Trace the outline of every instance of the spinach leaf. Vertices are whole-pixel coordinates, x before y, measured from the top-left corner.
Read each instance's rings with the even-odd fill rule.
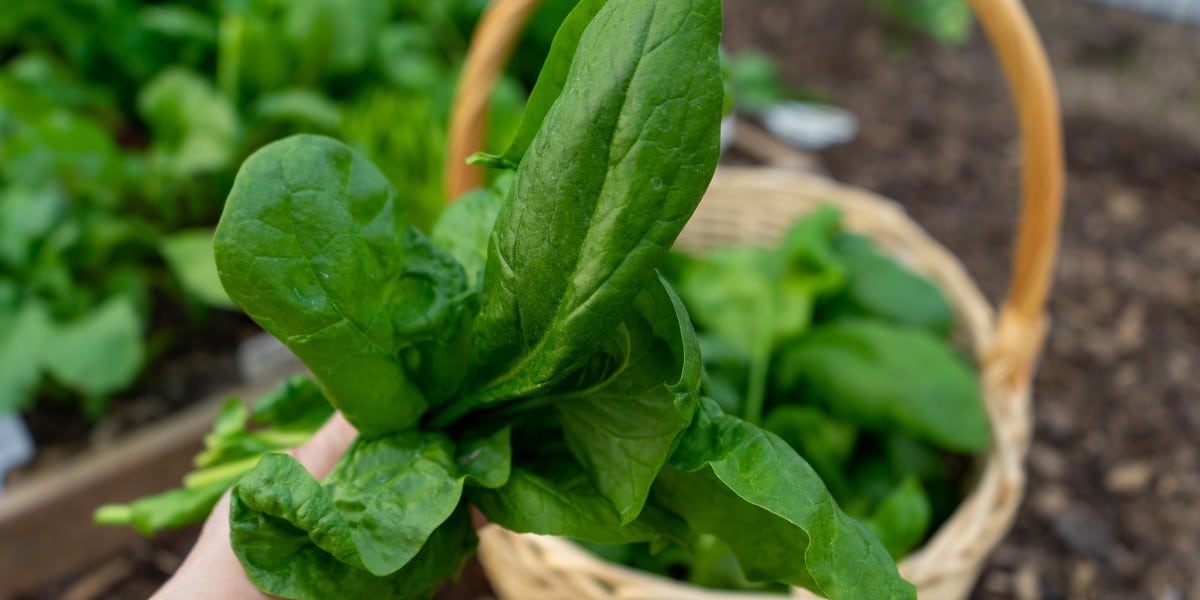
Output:
[[[832,413],[866,429],[883,432],[899,431],[949,450],[975,452],[986,449],[990,441],[988,421],[982,404],[980,386],[971,367],[940,340],[923,331],[895,327],[872,321],[839,321],[822,325],[782,350],[776,379],[779,389],[796,391],[822,404]]]
[[[893,558],[899,560],[922,541],[929,527],[932,515],[932,506],[926,493],[916,477],[909,477],[902,480],[863,522],[881,541]]]
[[[510,146],[499,159],[500,165],[515,167],[523,158],[541,127],[544,120],[566,85],[578,46],[585,30],[603,6],[607,0],[581,0],[562,23],[554,37],[549,53],[527,102],[524,117]]]
[[[878,318],[894,324],[917,327],[942,336],[948,336],[954,325],[954,312],[948,301],[939,289],[927,280],[904,268],[894,260],[878,252],[868,238],[844,234],[836,243],[838,259],[846,265],[847,283],[845,293],[837,298],[825,312],[833,312],[836,317],[850,316]]]
[[[274,596],[303,600],[323,600],[329,598],[385,598],[402,600],[430,598],[440,585],[459,571],[465,561],[474,551],[477,541],[467,508],[461,505],[454,513],[432,532],[418,553],[400,570],[390,575],[380,576],[337,560],[314,545],[307,532],[297,529],[283,519],[261,518],[251,537],[249,526],[241,544],[235,545],[235,550],[253,583],[261,590]],[[231,519],[244,519],[244,508],[235,502]]]
[[[660,278],[645,288],[635,301],[632,313],[614,335],[619,354],[620,366],[602,382],[552,398],[569,448],[598,490],[618,511],[622,524],[628,524],[639,515],[656,475],[666,462],[677,437],[690,423],[697,403],[701,367],[698,343],[682,303]]]
[[[214,239],[218,270],[229,296],[265,329],[283,341],[312,369],[332,402],[368,438],[402,430],[416,422],[431,400],[414,382],[410,373],[420,369],[423,357],[418,344],[437,343],[454,352],[461,345],[467,281],[461,267],[406,224],[394,190],[378,170],[353,150],[329,138],[297,136],[266,146],[245,161],[231,192]],[[445,390],[458,387],[453,373],[438,373]],[[462,365],[461,357],[450,357],[446,362]]]
[[[653,3],[629,0],[606,2],[582,36],[566,83],[519,166],[511,198],[501,210],[491,241],[472,360],[477,379],[473,393],[440,420],[449,422],[474,407],[547,391],[566,373],[581,365],[614,330],[696,206],[716,165],[721,87],[716,49],[721,24],[719,3],[703,0]]]
[[[760,420],[764,402],[772,353],[780,342],[803,333],[811,324],[816,299],[839,289],[843,281],[843,272],[833,253],[831,243],[840,221],[840,213],[830,207],[824,207],[792,225],[777,248],[733,247],[720,248],[683,266],[678,280],[681,294],[700,326],[741,354],[750,367],[740,414],[754,424]]]
[[[180,488],[140,499],[127,505],[106,505],[96,510],[95,519],[97,523],[107,525],[130,525],[144,535],[150,536],[158,531],[182,527],[203,521],[211,511],[221,496],[236,480],[235,477],[219,480],[197,488]]]
[[[313,548],[296,549],[297,554],[288,570],[319,570],[331,558],[379,577],[394,574],[415,557],[434,530],[453,514],[464,486],[454,462],[452,445],[445,436],[413,431],[370,440],[357,439],[323,484],[319,484],[293,457],[276,454],[266,456],[234,486],[231,524],[234,547],[253,581],[268,577],[280,565],[268,566],[262,561],[278,562],[280,557],[262,557],[263,549],[295,544],[287,541],[300,531],[308,537]]]
[[[769,411],[763,423],[763,428],[777,435],[795,449],[817,472],[836,497],[841,497],[846,490],[845,473],[855,450],[857,439],[857,431],[853,426],[833,419],[819,409],[809,406],[791,404],[778,406]]]
[[[431,231],[431,241],[439,248],[449,253],[463,266],[470,284],[474,285],[481,280],[487,260],[487,241],[491,235],[505,195],[498,189],[485,188],[469,192],[445,208]]]
[[[600,493],[579,464],[569,454],[539,461],[525,461],[521,466],[515,466],[507,483],[498,489],[471,488],[466,491],[468,499],[486,515],[489,521],[512,531],[569,537],[597,543],[614,544],[657,539],[661,534],[659,528],[650,524],[648,515],[628,523],[623,523],[620,514]],[[645,513],[656,513],[648,507]]]
[[[887,552],[860,523],[844,514],[829,495],[817,474],[793,449],[775,435],[721,412],[717,404],[705,399],[672,458],[672,468],[664,469],[654,491],[654,498],[686,520],[694,532],[714,534],[730,545],[750,577],[806,586],[828,597],[914,598],[914,588],[899,577]]]
[[[512,457],[511,426],[506,426],[490,434],[467,438],[460,446],[456,458],[457,467],[467,477],[466,484],[496,489],[506,484],[512,472]]]

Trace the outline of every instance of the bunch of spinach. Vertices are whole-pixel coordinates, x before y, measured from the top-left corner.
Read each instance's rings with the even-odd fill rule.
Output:
[[[260,590],[284,597],[425,597],[455,571],[476,545],[467,506],[476,505],[492,522],[516,531],[566,536],[601,543],[672,540],[685,545],[719,538],[754,579],[806,586],[830,597],[913,597],[885,550],[862,525],[842,513],[812,468],[779,437],[721,411],[717,403],[702,397],[700,345],[683,304],[655,269],[696,206],[715,168],[723,93],[717,54],[721,25],[720,0],[584,0],[556,36],[515,141],[500,163],[516,169],[501,185],[472,193],[445,210],[429,238],[410,225],[399,194],[380,171],[358,152],[327,137],[297,136],[267,146],[245,161],[216,232],[216,260],[224,285],[235,302],[306,361],[326,398],[361,432],[329,477],[319,483],[289,455],[266,454],[233,486],[230,522],[234,551]]]
[[[950,304],[936,287],[877,250],[868,238],[840,232],[840,212],[826,205],[794,224],[775,247],[731,246],[697,257],[673,254],[666,270],[695,321],[706,366],[706,391],[726,410],[777,434],[806,459],[849,515],[863,522],[898,560],[923,540],[930,528],[946,518],[961,498],[961,456],[984,451],[990,438],[975,371],[953,349],[948,338],[955,320]],[[731,549],[716,538],[685,551],[679,548],[650,548],[644,545],[589,546],[601,556],[706,586],[753,590],[765,588],[741,574]]]
[[[303,132],[340,136],[382,166],[389,181],[410,195],[405,207],[418,227],[429,228],[443,203],[444,136],[453,88],[472,28],[487,4],[478,0],[427,2],[392,0],[204,1],[68,0],[20,3],[0,12],[0,414],[29,408],[32,399],[60,399],[79,404],[88,416],[100,417],[112,396],[134,385],[147,367],[189,344],[222,314],[208,309],[233,309],[213,266],[212,232],[239,163],[255,149],[282,136]],[[513,135],[527,87],[512,76],[503,78],[495,97],[489,148],[502,148]],[[519,52],[537,65],[546,54],[551,33],[576,0],[551,0],[534,16],[534,31]]]

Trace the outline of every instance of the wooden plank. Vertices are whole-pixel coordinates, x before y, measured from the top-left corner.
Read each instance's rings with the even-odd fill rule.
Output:
[[[0,598],[36,589],[106,557],[136,540],[139,534],[128,528],[98,526],[92,523],[92,514],[98,506],[109,503],[121,503],[178,486],[183,475],[190,470],[192,458],[201,448],[203,436],[211,429],[213,419],[224,399],[232,394],[251,400],[272,388],[276,382],[272,381],[231,391],[202,402],[158,424],[136,433],[101,452],[79,458],[66,465],[36,477],[0,497]]]

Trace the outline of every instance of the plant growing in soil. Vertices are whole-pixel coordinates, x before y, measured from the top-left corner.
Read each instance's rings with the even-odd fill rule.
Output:
[[[655,269],[694,209],[715,169],[723,97],[717,50],[721,27],[720,0],[585,0],[570,14],[554,43],[513,146],[503,156],[484,159],[516,169],[503,195],[494,188],[473,193],[446,210],[429,238],[408,224],[399,195],[377,168],[355,151],[329,138],[301,135],[264,147],[243,164],[216,232],[216,263],[230,298],[307,362],[327,399],[361,432],[327,480],[318,482],[288,455],[267,453],[234,487],[230,521],[234,551],[261,590],[284,597],[423,597],[452,575],[476,546],[467,506],[476,505],[492,522],[517,531],[566,536],[598,543],[672,540],[685,545],[713,537],[728,545],[752,578],[805,586],[831,597],[913,597],[881,543],[838,508],[814,470],[780,438],[723,411],[702,395],[700,345],[683,304]]]

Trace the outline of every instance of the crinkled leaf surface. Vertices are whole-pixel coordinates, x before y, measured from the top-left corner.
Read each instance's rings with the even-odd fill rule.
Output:
[[[665,468],[654,491],[654,498],[685,519],[696,533],[711,533],[728,542],[751,578],[781,581],[810,588],[830,598],[915,598],[915,589],[900,578],[886,550],[863,525],[843,513],[811,467],[783,439],[720,411],[715,403],[705,399],[672,458],[673,470]]]
[[[581,38],[588,26],[607,0],[581,0],[562,23],[554,37],[549,53],[527,102],[524,116],[513,141],[502,157],[504,161],[514,165],[519,164],[542,125],[544,120],[566,85],[568,76]]]
[[[298,135],[264,147],[247,160],[235,181],[215,236],[217,268],[230,297],[258,323],[289,346],[314,372],[330,399],[366,437],[402,430],[416,422],[430,402],[409,373],[422,370],[422,358],[431,362],[436,356],[423,356],[417,346],[428,343],[449,351],[458,349],[453,340],[462,340],[466,278],[461,267],[405,222],[404,214],[387,179],[362,156],[332,138]],[[458,384],[449,376],[440,382],[451,389]]]
[[[307,533],[294,527],[286,521],[258,515],[254,528],[240,537],[242,546],[235,549],[247,570],[247,574],[259,589],[274,596],[299,600],[326,600],[330,598],[384,598],[402,600],[430,598],[443,583],[458,572],[467,558],[474,552],[477,541],[467,508],[463,505],[433,532],[417,554],[401,570],[386,576],[378,576],[340,561],[313,545]],[[244,507],[235,503],[230,514],[234,518],[243,518]]]
[[[672,2],[610,0],[597,14],[581,38],[563,91],[548,113],[518,169],[511,197],[502,209],[493,234],[483,288],[483,305],[475,326],[477,390],[449,414],[451,419],[475,406],[545,391],[587,359],[621,322],[634,299],[695,208],[715,168],[722,90],[716,55],[721,23],[720,3],[707,0]]]
[[[458,504],[464,482],[454,463],[452,446],[446,436],[412,431],[371,440],[357,439],[323,484],[317,482],[294,458],[280,454],[268,455],[234,487],[231,521],[234,548],[252,580],[274,580],[287,573],[286,580],[296,580],[304,570],[318,571],[332,559],[380,577],[396,573],[416,555],[434,530],[450,516]],[[270,549],[293,545],[294,532],[302,532],[311,547],[298,548],[295,556],[285,557]]]

